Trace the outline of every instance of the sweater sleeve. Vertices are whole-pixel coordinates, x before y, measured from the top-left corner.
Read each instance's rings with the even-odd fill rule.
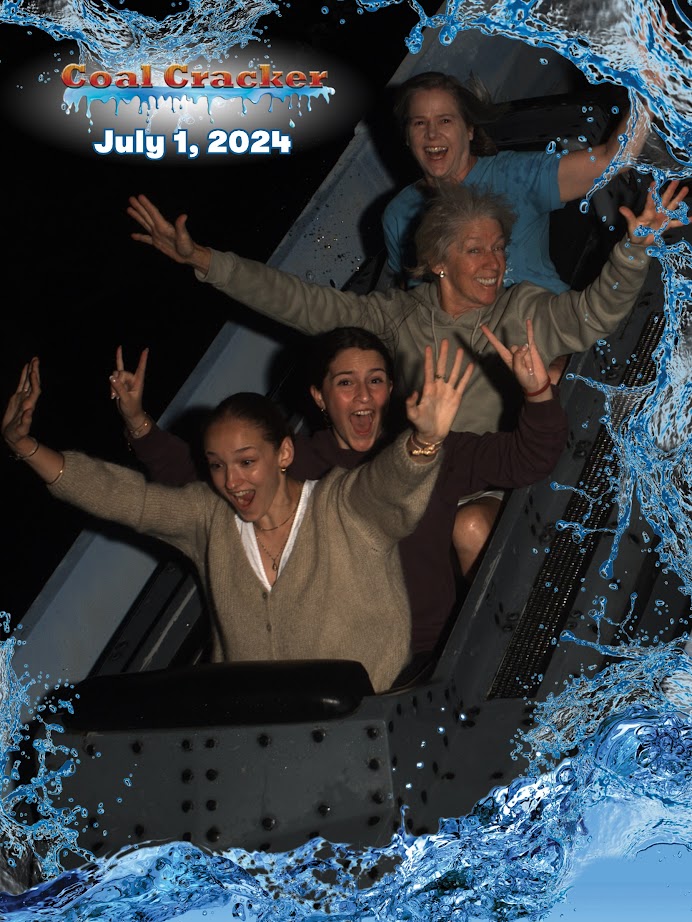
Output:
[[[370,461],[347,473],[337,471],[330,475],[332,487],[336,483],[339,514],[345,522],[345,528],[350,528],[348,521],[362,534],[374,551],[385,552],[415,529],[426,508],[440,470],[441,453],[427,463],[417,463],[409,456],[406,446],[410,433],[406,431]]]
[[[126,526],[139,533],[145,534],[171,544],[199,564],[197,549],[206,545],[205,537],[216,505],[214,494],[205,484],[198,483],[182,488],[167,487],[148,483],[143,475],[135,471],[72,451],[63,452],[65,460],[63,474],[54,485],[47,487],[52,495],[73,505],[94,516]]]
[[[386,293],[378,292],[361,295],[321,285],[305,283],[294,275],[253,260],[246,259],[230,252],[222,253],[211,249],[211,263],[206,275],[196,272],[197,278],[212,285],[224,294],[254,310],[309,335],[327,331],[338,326],[361,326],[381,336],[387,333],[392,299]]]
[[[128,439],[128,443],[135,456],[144,467],[150,479],[155,482],[170,486],[180,487],[199,479],[188,444],[177,436],[160,428],[153,422],[148,433],[139,439]]]
[[[598,339],[611,334],[632,309],[648,271],[650,259],[645,252],[646,248],[621,241],[614,246],[599,276],[581,292],[572,290],[554,294],[527,284],[520,286],[524,291],[517,294],[522,303],[517,316],[521,327],[515,331],[515,335],[524,336],[526,316],[533,317],[535,341],[545,362],[550,362],[559,355],[581,352],[593,345]],[[514,339],[508,341],[519,342],[524,339]]]
[[[510,432],[486,433],[482,435],[466,432],[451,432],[445,441],[443,466],[438,487],[448,501],[455,502],[460,496],[491,488],[511,489],[526,486],[539,481],[550,475],[566,445],[568,428],[567,416],[559,401],[557,388],[553,387],[553,400],[537,403],[525,402],[515,429]]]

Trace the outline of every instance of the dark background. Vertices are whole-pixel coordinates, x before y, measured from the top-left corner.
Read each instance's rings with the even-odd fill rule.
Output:
[[[199,241],[267,260],[349,141],[358,118],[377,119],[387,132],[391,104],[384,88],[407,51],[403,40],[418,19],[407,5],[396,5],[372,14],[357,15],[352,0],[339,0],[330,16],[321,14],[323,3],[295,3],[281,15],[264,18],[272,36],[333,55],[368,77],[351,124],[322,144],[269,159],[246,156],[217,164],[95,156],[86,142],[83,156],[28,135],[17,115],[23,97],[16,89],[15,69],[42,53],[54,51],[58,43],[40,31],[4,25],[0,29],[4,178],[2,219],[5,226],[2,354],[0,362],[0,400],[3,409],[16,386],[21,367],[33,354],[41,358],[43,390],[33,432],[50,446],[76,448],[117,461],[129,462],[119,418],[109,398],[108,381],[119,342],[132,363],[145,345],[151,348],[146,397],[147,410],[156,419],[176,394],[227,318],[228,301],[196,282],[192,273],[129,239],[134,227],[126,212],[128,195],[144,192],[168,215],[190,213],[190,230]],[[88,520],[83,514],[52,499],[26,466],[11,460],[3,449],[0,467],[2,522],[0,605],[19,621]]]

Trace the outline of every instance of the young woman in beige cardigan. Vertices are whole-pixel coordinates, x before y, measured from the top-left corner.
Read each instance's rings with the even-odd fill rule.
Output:
[[[210,606],[214,661],[313,659],[352,659],[363,663],[377,692],[388,688],[410,658],[410,612],[397,546],[401,539],[412,532],[426,509],[440,467],[442,443],[450,430],[473,366],[469,364],[462,375],[462,353],[459,349],[447,377],[447,342],[434,363],[431,348],[426,351],[424,387],[406,401],[410,429],[370,461],[351,471],[336,469],[318,481],[298,482],[287,473],[295,451],[290,431],[274,403],[259,394],[236,394],[223,401],[211,415],[203,442],[213,487],[199,481],[178,489],[149,483],[140,473],[72,451],[55,452],[29,434],[40,390],[38,358],[25,365],[2,422],[2,434],[10,449],[45,481],[53,495],[99,517],[118,522],[173,545],[189,557],[198,570]],[[503,352],[523,387],[529,392],[550,386],[533,344]]]

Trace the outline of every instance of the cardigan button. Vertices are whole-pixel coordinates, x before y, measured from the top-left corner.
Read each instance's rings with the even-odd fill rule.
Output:
[[[266,628],[267,632],[271,633],[272,629],[272,625],[269,623],[267,623]]]
[[[262,592],[262,597],[265,601],[268,597],[268,593],[266,590]]]

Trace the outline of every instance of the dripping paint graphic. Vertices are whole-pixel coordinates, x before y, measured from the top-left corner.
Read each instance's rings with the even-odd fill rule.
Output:
[[[690,848],[692,844],[692,727],[689,721],[691,669],[682,645],[658,646],[632,642],[604,674],[577,682],[541,708],[536,729],[519,743],[543,772],[492,792],[471,816],[443,820],[438,835],[394,838],[387,848],[354,854],[340,846],[314,842],[286,855],[250,855],[238,850],[211,857],[183,843],[142,849],[60,876],[59,851],[79,847],[71,833],[79,826],[79,804],[71,817],[50,815],[50,791],[55,784],[68,785],[74,770],[71,753],[65,752],[61,777],[39,776],[34,789],[20,792],[29,799],[45,793],[46,819],[29,843],[43,858],[47,881],[30,894],[0,900],[3,916],[9,920],[76,919],[260,918],[277,920],[323,918],[310,899],[317,879],[326,880],[330,919],[429,919],[598,918],[614,895],[635,897],[626,911],[628,919],[686,918],[692,909]],[[554,49],[592,76],[621,79],[647,101],[660,127],[661,159],[652,165],[657,178],[689,177],[690,123],[690,70],[687,49],[664,30],[656,3],[611,3],[598,33],[578,41],[580,25],[558,11],[538,30],[539,4],[507,3],[488,14],[450,5],[445,14],[431,19],[419,9],[421,22],[406,39],[411,52],[418,50],[424,25],[437,29],[442,42],[451,44],[462,29],[472,26]],[[640,413],[616,425],[618,393],[600,382],[587,383],[604,391],[609,428],[620,460],[620,473],[613,483],[624,522],[635,494],[660,541],[661,562],[679,574],[688,596],[691,592],[689,466],[689,350],[684,336],[689,290],[690,252],[685,241],[657,251],[666,283],[666,334],[656,354],[658,378],[640,389]],[[189,56],[247,44],[271,8],[260,6],[213,14],[200,3],[173,17],[172,42]],[[115,12],[106,35],[92,5],[86,5],[78,44],[106,66],[122,66],[118,37],[133,34],[156,50],[169,41],[145,17],[122,10]],[[11,767],[27,686],[37,680],[16,676],[17,649],[10,638],[3,644],[3,758]],[[69,5],[39,15],[16,8],[16,24],[46,30],[57,39],[74,35]],[[395,863],[396,871],[365,892],[353,885],[360,869],[387,859]],[[5,785],[2,820],[5,840],[18,843],[24,833],[11,821],[21,799]],[[559,728],[556,750],[576,752],[548,769],[545,731]],[[47,715],[44,748],[59,747],[58,720]],[[594,721],[593,715],[610,715],[614,699],[626,703],[611,721]],[[48,832],[49,853],[41,851],[40,836]],[[618,922],[617,909],[608,908],[607,917]],[[594,905],[579,886],[584,880]],[[379,3],[365,5],[376,16]]]
[[[267,38],[261,19],[277,9],[273,4],[243,3],[231,11],[206,9],[205,2],[190,4],[185,12],[173,12],[161,20],[124,9],[103,11],[100,4],[49,6],[39,14],[21,4],[4,8],[1,22],[42,30],[59,41],[51,58],[25,64],[16,71],[18,116],[41,141],[73,149],[79,153],[90,152],[108,130],[126,136],[140,130],[169,136],[167,159],[177,160],[170,137],[176,130],[185,132],[205,154],[209,127],[244,130],[280,130],[303,147],[321,143],[347,124],[368,76],[331,57]],[[278,147],[283,154],[290,150],[289,141]],[[338,104],[332,103],[338,87]]]

